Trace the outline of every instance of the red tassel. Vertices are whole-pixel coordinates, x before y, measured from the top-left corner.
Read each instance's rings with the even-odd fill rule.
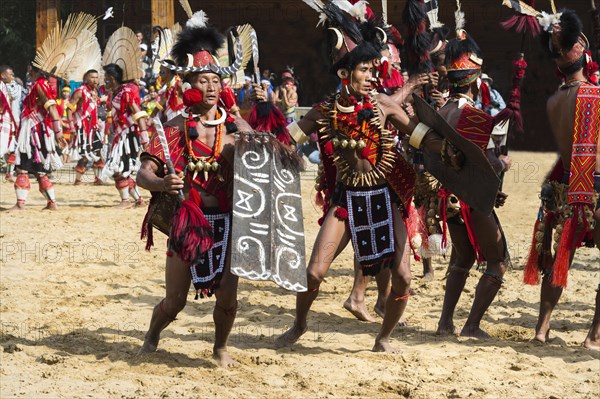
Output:
[[[425,206],[420,206],[422,207],[418,208],[419,216],[422,222],[420,226],[421,228],[422,229],[418,232],[420,233],[422,238],[423,238],[422,243],[422,247],[426,249],[430,248],[429,247],[429,239],[428,241],[429,232],[426,223],[427,217],[426,212],[427,214],[427,207]]]
[[[485,262],[485,258],[484,258],[478,243],[476,235],[474,230],[470,206],[464,202],[460,201],[460,207],[462,216],[464,221],[468,236],[470,242],[473,248],[476,258],[478,264]]]
[[[535,285],[539,284],[540,280],[540,276],[538,264],[539,260],[539,253],[536,248],[537,241],[535,236],[538,230],[539,223],[541,223],[539,219],[536,219],[533,232],[533,236],[526,265],[524,270],[523,281],[526,284],[531,285]]]
[[[170,230],[169,238],[170,249],[178,253],[184,262],[189,262],[203,254],[211,248],[214,243],[212,228],[199,207],[200,197],[197,191],[193,189],[189,193],[189,199],[183,201],[173,217]]]
[[[442,248],[447,248],[447,198],[451,193],[447,190],[442,188],[438,192],[438,197],[440,197],[439,212],[441,217],[442,223]]]
[[[316,205],[320,207],[321,209],[324,205],[324,199],[321,191],[317,191],[315,198],[315,201]]]
[[[343,220],[347,220],[348,218],[348,210],[342,207],[338,207],[335,211],[335,215],[338,219]]]
[[[558,248],[555,257],[552,279],[552,285],[555,286],[565,288],[567,284],[567,280],[570,261],[570,254],[572,249],[572,245],[577,223],[576,222],[577,218],[575,214],[572,218],[567,219],[563,227],[563,230],[560,239]]]
[[[480,86],[481,94],[481,101],[482,109],[485,110],[490,105],[491,101],[491,95],[489,86],[485,83],[481,83],[481,88]]]
[[[153,204],[153,198],[151,198],[148,206],[148,210],[145,215],[143,221],[141,231],[141,235],[140,239],[142,240],[147,239],[145,248],[148,252],[154,244],[153,239],[153,229],[152,225],[148,222],[150,211],[149,213],[150,208]]]
[[[424,229],[424,221],[419,213],[415,207],[411,206],[409,210],[409,214],[408,218],[403,217],[407,231],[409,243],[411,249],[413,253],[413,256],[416,261],[420,261],[421,259],[416,250],[413,244],[413,238],[414,238],[420,235],[423,242],[428,240],[422,238],[428,236],[424,236],[420,234]]]
[[[269,132],[275,135],[278,140],[282,143],[288,145],[290,144],[290,137],[289,132],[287,129],[287,122],[285,117],[279,109],[270,103],[260,103],[253,107],[249,115],[248,121],[251,127],[256,130]]]
[[[230,87],[226,87],[221,90],[220,97],[220,99],[226,110],[229,111],[232,107],[236,106],[236,104],[235,95],[233,91]]]

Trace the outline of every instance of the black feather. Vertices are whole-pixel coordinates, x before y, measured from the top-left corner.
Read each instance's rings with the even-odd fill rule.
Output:
[[[569,9],[564,9],[560,18],[561,31],[560,36],[560,44],[561,48],[565,50],[569,50],[576,44],[579,37],[583,29],[583,25],[582,22],[574,11]]]
[[[347,13],[343,11],[332,2],[328,2],[322,9],[332,27],[339,27],[357,44],[363,41],[363,36],[355,19]]]
[[[449,41],[446,47],[445,51],[445,55],[446,65],[449,65],[462,56],[467,53],[471,53],[476,55],[477,57],[481,57],[481,53],[479,48],[476,42],[472,39],[470,35],[467,35],[466,39],[462,40],[456,39],[456,38]]]
[[[179,65],[185,65],[187,62],[187,54],[194,54],[202,50],[209,51],[211,54],[216,55],[216,51],[225,43],[225,37],[214,28],[212,27],[205,27],[203,28],[186,28],[179,33],[171,51],[171,55],[176,60]]]
[[[404,64],[408,70],[409,74],[430,72],[433,67],[429,54],[429,50],[431,46],[432,34],[427,31],[428,19],[424,2],[421,0],[408,0],[402,14],[402,18],[406,31],[404,49],[406,56]]]

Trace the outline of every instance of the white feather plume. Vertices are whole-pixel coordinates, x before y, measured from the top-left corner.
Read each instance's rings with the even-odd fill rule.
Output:
[[[435,8],[431,8],[431,10],[427,12],[428,17],[430,24],[430,29],[438,28],[444,26],[439,20],[438,15],[439,9],[440,8],[436,7]],[[426,4],[433,1],[434,0],[425,0]]]
[[[461,9],[461,5],[460,0],[456,0],[457,5],[457,9],[455,12],[455,21],[456,25],[455,30],[457,31],[463,29],[466,23],[465,16],[464,12]]]
[[[196,12],[192,15],[192,16],[186,23],[186,27],[189,28],[205,28],[208,22],[208,18],[205,12],[201,10]]]
[[[325,23],[327,19],[326,15],[322,12],[322,10],[324,6],[323,2],[319,0],[303,0],[303,2],[313,9],[319,13],[319,20],[317,24],[317,26],[321,26]]]
[[[538,22],[540,26],[543,30],[547,32],[551,32],[554,24],[558,22],[559,22],[561,14],[563,13],[561,13],[557,15],[547,13],[543,10],[537,17]]]
[[[355,4],[351,4],[348,0],[333,0],[333,3],[339,8],[352,16],[362,22],[366,21],[366,10],[368,2],[363,0],[359,1]]]

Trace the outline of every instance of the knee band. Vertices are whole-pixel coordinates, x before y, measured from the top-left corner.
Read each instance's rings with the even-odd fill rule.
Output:
[[[19,173],[16,178],[14,185],[14,187],[17,191],[18,189],[25,190],[30,190],[30,181],[29,177],[27,173]]]

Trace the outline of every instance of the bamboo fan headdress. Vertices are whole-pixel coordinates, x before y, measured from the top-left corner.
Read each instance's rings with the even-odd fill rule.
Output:
[[[103,57],[103,65],[116,64],[123,70],[123,81],[130,81],[141,78],[143,75],[142,62],[140,54],[139,43],[135,33],[130,29],[126,27],[121,27],[114,32],[110,37],[106,45]]]
[[[70,80],[81,81],[85,73],[90,70],[96,70],[98,73],[99,81],[103,81],[102,56],[101,49],[97,39],[94,33],[88,30],[83,30],[80,35],[82,40],[89,41],[90,45],[79,51],[78,55],[81,59],[80,65],[70,73]]]
[[[67,80],[71,80],[86,61],[89,49],[96,41],[95,35],[96,31],[96,20],[93,16],[83,13],[70,14],[64,24],[58,23],[37,50],[33,65],[37,68],[46,73],[61,79]]]

